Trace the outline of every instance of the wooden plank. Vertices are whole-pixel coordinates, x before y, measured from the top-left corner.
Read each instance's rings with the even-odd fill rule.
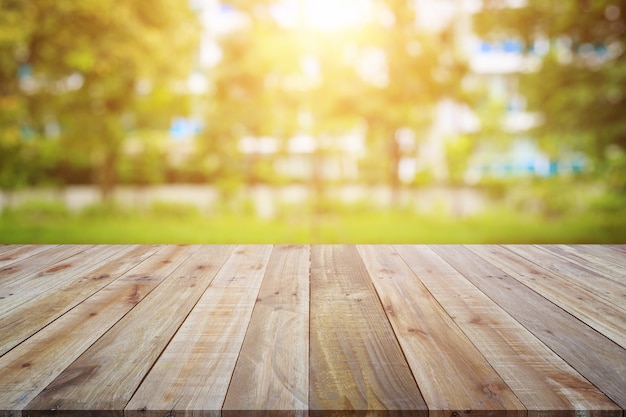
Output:
[[[53,268],[61,268],[65,265],[64,260],[89,248],[91,246],[85,245],[60,245],[37,253],[32,256],[27,256],[0,269],[0,300],[6,300],[10,295],[15,293],[11,289],[18,289],[20,284],[27,282],[31,279],[32,275],[42,272],[43,273]]]
[[[4,244],[0,244],[0,254],[1,256],[4,252],[18,248],[18,247],[22,245],[14,244],[10,244],[2,243]]]
[[[284,246],[274,247],[254,308],[252,316],[224,403],[223,410],[231,414],[242,415],[244,410],[248,411],[247,415],[259,413],[264,414],[263,410],[282,411],[289,415],[304,416],[308,406],[309,351],[308,347],[310,246]]]
[[[123,410],[141,382],[232,251],[230,246],[200,246],[139,304],[119,321],[54,380],[27,406],[26,410],[48,410],[52,408],[67,410]]]
[[[183,261],[195,248],[178,246],[168,246],[126,273],[122,277],[87,299],[21,344],[10,351],[0,358],[0,403],[7,411],[16,412],[21,410],[103,334],[136,305]],[[80,372],[82,373],[94,371],[90,366]]]
[[[110,257],[121,251],[124,247],[117,245],[90,246],[82,251],[53,264],[39,272],[30,274],[25,274],[15,278],[0,289],[0,295],[5,297],[0,307],[0,315],[4,315],[45,293],[53,291],[79,275],[87,273],[95,267],[99,267],[106,263]]]
[[[443,416],[472,414],[493,415],[513,415],[524,416],[527,412],[522,404],[476,348],[442,308],[392,247],[387,245],[363,245],[358,248],[368,271],[414,375],[431,415]]]
[[[551,416],[571,416],[572,410],[592,412],[594,416],[621,416],[621,409],[494,302],[426,246],[394,246],[398,252],[428,290],[452,318],[529,411],[529,416],[539,416],[549,411]]]
[[[617,282],[597,273],[588,266],[586,267],[581,266],[571,261],[562,259],[561,257],[539,247],[528,245],[506,245],[507,249],[526,259],[530,265],[534,264],[543,268],[570,283],[567,288],[572,288],[578,292],[578,288],[582,290],[593,294],[612,304],[616,308],[620,309],[626,313],[626,285]]]
[[[572,245],[578,251],[586,253],[591,254],[607,261],[613,263],[622,267],[626,269],[626,255],[624,255],[623,251],[611,247],[606,245]]]
[[[532,263],[512,251],[512,246],[505,247],[494,245],[485,246],[477,245],[469,247],[471,250],[514,278],[595,329],[608,337],[622,347],[626,349],[626,312],[593,293],[579,286],[575,286],[569,281],[543,267]]]
[[[401,349],[374,290],[366,270],[354,246],[348,245],[312,246],[311,256],[310,359],[310,382],[309,403],[310,415],[337,415],[356,410],[369,411],[373,414],[398,413],[409,415],[426,415],[426,406]]]
[[[2,253],[0,253],[0,276],[3,276],[3,270],[6,266],[43,252],[58,246],[59,245],[4,245]]]
[[[219,415],[233,372],[272,249],[270,245],[238,246],[220,271],[153,367],[126,407],[125,416],[163,416],[169,412],[178,415]]]
[[[8,351],[77,305],[82,301],[106,286],[121,275],[153,254],[159,249],[155,246],[127,246],[121,246],[119,252],[111,258],[106,259],[104,264],[93,264],[94,269],[73,277],[73,279],[66,280],[64,284],[48,291],[33,299],[27,300],[6,314],[0,315],[0,357]]]
[[[603,245],[603,246],[626,254],[626,244],[610,244],[608,245]]]
[[[626,405],[626,351],[609,339],[583,323],[568,313],[471,251],[467,247],[457,246],[432,246],[433,251],[440,256],[532,333],[624,410]]]
[[[598,257],[579,250],[577,248],[566,245],[539,245],[540,248],[556,255],[567,261],[571,262],[594,271],[597,273],[601,274],[605,277],[623,285],[626,285],[626,268],[617,265]]]

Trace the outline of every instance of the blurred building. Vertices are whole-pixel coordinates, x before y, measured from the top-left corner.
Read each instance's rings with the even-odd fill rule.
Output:
[[[488,102],[492,102],[497,111],[486,115],[447,99],[439,103],[430,136],[422,145],[417,155],[417,165],[430,169],[436,179],[447,179],[446,154],[446,140],[469,132],[478,143],[475,151],[469,158],[467,171],[464,177],[465,182],[472,184],[486,177],[505,178],[524,176],[538,176],[545,177],[582,172],[587,166],[587,158],[580,152],[564,150],[560,155],[549,157],[539,146],[530,131],[544,122],[542,115],[528,111],[526,100],[519,87],[520,74],[536,71],[540,68],[542,57],[548,53],[551,46],[547,38],[537,38],[533,44],[526,46],[518,39],[503,39],[493,42],[478,38],[472,29],[473,14],[482,10],[482,0],[415,0],[422,17],[420,24],[428,25],[435,30],[454,20],[456,45],[467,58],[471,70],[466,83],[485,88]],[[497,116],[496,128],[500,136],[508,136],[510,145],[504,150],[489,144],[498,141],[492,138],[494,128],[488,129],[485,125],[493,116]],[[556,46],[565,61],[570,50],[569,46],[562,44],[567,40],[559,40]],[[503,7],[524,7],[526,0],[504,0]]]

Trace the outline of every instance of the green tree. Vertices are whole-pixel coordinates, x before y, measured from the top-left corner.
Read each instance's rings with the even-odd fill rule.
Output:
[[[434,120],[436,104],[443,99],[451,99],[457,101],[468,101],[460,83],[467,72],[467,66],[454,29],[458,16],[454,17],[437,29],[423,27],[418,24],[421,11],[412,0],[375,1],[377,15],[361,31],[357,43],[360,55],[356,62],[362,82],[358,90],[347,96],[354,110],[364,121],[367,126],[371,158],[379,159],[384,154],[383,172],[382,176],[392,189],[392,201],[397,202],[400,187],[399,166],[404,151],[399,139],[399,131],[408,129],[414,133],[418,141],[426,136]],[[382,69],[377,74],[363,71],[368,56],[377,56]]]
[[[138,117],[144,102],[152,97],[154,92],[173,94],[173,82],[186,78],[193,64],[197,49],[198,25],[197,18],[186,3],[173,0],[136,0],[121,2],[110,0],[87,0],[78,2],[71,0],[5,1],[1,3],[0,14],[22,29],[10,39],[2,43],[2,76],[11,80],[19,76],[18,87],[11,81],[8,95],[17,96],[25,109],[20,121],[39,136],[47,136],[46,126],[53,122],[59,126],[58,141],[61,148],[73,148],[89,155],[104,199],[109,200],[116,182],[116,164],[122,150],[122,144],[129,130],[137,127],[136,122],[164,123],[145,115]],[[3,132],[11,130],[3,127]]]
[[[199,138],[198,145],[209,178],[218,183],[227,196],[241,183],[253,184],[257,175],[255,156],[249,154],[247,162],[238,146],[240,138],[269,136],[279,139],[289,138],[295,131],[297,102],[285,82],[297,72],[297,45],[285,28],[280,27],[270,14],[271,1],[230,1],[223,4],[247,23],[217,37],[221,54],[221,62],[207,70],[211,85],[206,104],[205,128]]]
[[[23,18],[29,11],[26,2],[3,0],[0,3],[0,158],[0,188],[9,192],[25,184],[27,180],[27,174],[24,169],[20,169],[24,145],[21,140],[22,134],[20,122],[25,119],[26,107],[24,102],[21,98],[18,76],[20,67],[19,60],[24,53],[24,46],[29,36],[31,28]]]
[[[416,22],[417,12],[411,0],[371,1],[372,13],[359,21],[353,21],[343,25],[336,22],[353,17],[340,15],[347,3],[322,1],[260,1],[233,0],[225,2],[243,17],[241,26],[217,39],[223,55],[218,65],[209,71],[213,86],[210,94],[207,127],[201,139],[201,146],[211,169],[216,177],[230,176],[242,170],[243,161],[237,148],[237,140],[245,136],[271,136],[286,140],[296,132],[312,135],[317,141],[317,151],[312,155],[313,171],[311,182],[315,198],[323,199],[325,185],[321,173],[322,161],[337,150],[334,139],[356,129],[364,130],[368,138],[370,166],[383,166],[374,177],[389,184],[396,195],[400,186],[398,170],[403,151],[397,140],[397,132],[402,128],[423,134],[431,124],[435,105],[441,98],[462,99],[460,84],[466,70],[463,58],[457,46],[452,22],[435,32],[420,27]],[[282,7],[292,7],[292,22],[281,21],[275,12]],[[316,16],[307,15],[307,8],[314,9]],[[349,14],[356,15],[359,11],[351,9]]]
[[[476,16],[475,27],[479,35],[488,40],[518,39],[524,43],[527,58],[538,61],[538,70],[519,74],[521,92],[528,100],[528,110],[540,112],[546,121],[533,132],[542,140],[544,148],[553,153],[564,148],[583,150],[601,165],[611,161],[610,155],[618,149],[626,149],[626,96],[626,61],[624,51],[626,43],[626,2],[622,0],[527,0],[522,7],[509,8],[504,0],[484,1],[484,10]]]

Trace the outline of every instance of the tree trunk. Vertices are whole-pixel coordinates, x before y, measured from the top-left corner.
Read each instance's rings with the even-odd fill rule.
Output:
[[[313,152],[311,162],[312,162],[311,195],[313,207],[312,206],[311,221],[311,235],[312,243],[320,243],[321,239],[320,229],[322,222],[322,217],[324,213],[326,204],[325,197],[325,191],[323,173],[323,152],[319,147]]]
[[[400,188],[401,186],[399,176],[399,168],[401,156],[401,152],[399,144],[394,133],[390,137],[389,155],[390,167],[389,175],[391,195],[391,202],[392,208],[398,208],[400,200]]]
[[[103,160],[100,167],[99,177],[99,181],[101,197],[101,202],[106,205],[113,204],[113,194],[117,180],[116,171],[117,153],[113,150],[106,150]]]

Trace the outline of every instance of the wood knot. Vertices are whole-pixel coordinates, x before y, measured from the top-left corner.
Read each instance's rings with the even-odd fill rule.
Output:
[[[99,280],[108,278],[111,276],[108,274],[101,274],[101,275],[93,277],[92,279],[95,280]]]
[[[412,334],[418,335],[423,337],[427,337],[428,335],[427,333],[420,329],[416,328],[408,328],[407,331]]]
[[[58,272],[65,269],[72,267],[72,264],[61,264],[47,269],[44,273],[51,273]]]
[[[497,384],[489,383],[491,384],[486,384],[483,389],[483,392],[488,395],[489,398],[493,398],[498,397],[499,394],[501,390],[499,386]]]

